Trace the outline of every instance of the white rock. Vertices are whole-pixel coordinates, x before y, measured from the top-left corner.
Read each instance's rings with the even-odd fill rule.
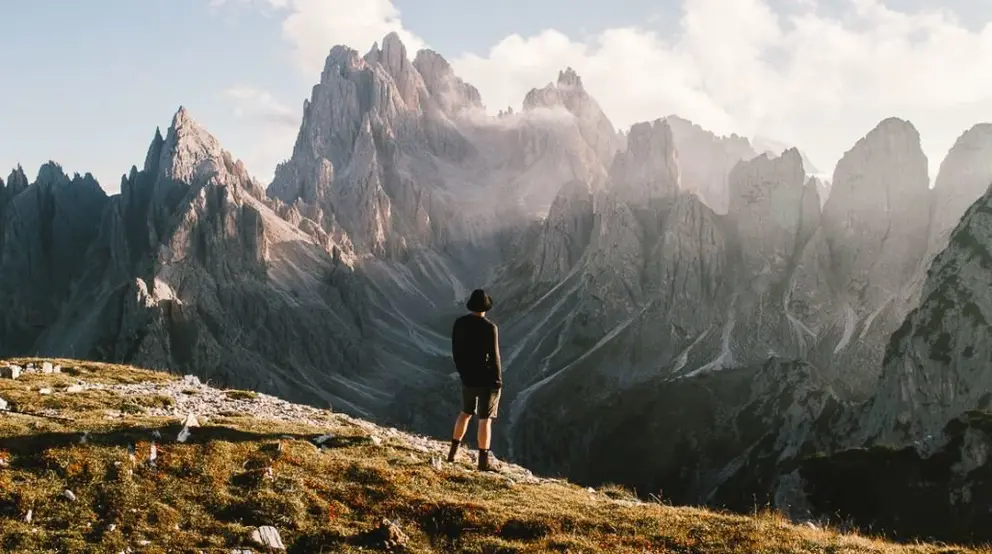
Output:
[[[5,400],[2,398],[0,398],[0,411],[5,411],[9,409],[9,403]]]
[[[65,389],[66,394],[67,393],[76,393],[83,392],[84,388],[82,385],[71,385]]]
[[[54,373],[54,365],[49,362],[43,362],[42,367],[42,373],[46,374],[50,374]]]
[[[33,510],[29,509],[26,513],[23,519],[24,523],[31,523],[33,518]]]
[[[373,435],[369,437],[373,443],[374,444],[378,446],[382,444],[382,439],[377,436]]]
[[[317,445],[320,446],[329,441],[334,439],[337,436],[333,433],[329,433],[316,438],[312,441]]]
[[[199,427],[200,423],[195,415],[191,413],[189,413],[184,420],[182,424],[185,427]]]
[[[268,548],[280,550],[285,550],[285,547],[277,530],[271,526],[263,526],[254,530],[251,537],[253,541],[261,546]]]
[[[37,392],[41,395],[51,395],[52,393],[52,389],[50,388],[42,388]]]
[[[70,490],[66,489],[63,493],[63,497],[70,501],[75,502],[77,499],[76,495]]]
[[[117,525],[112,523],[107,526],[107,530],[108,532],[112,532],[116,530],[117,526],[115,526]]]
[[[177,437],[177,442],[184,443],[186,442],[190,435],[190,431],[189,427],[183,427]]]
[[[0,378],[13,379],[18,379],[22,372],[22,368],[18,366],[14,365],[8,365],[0,368]]]

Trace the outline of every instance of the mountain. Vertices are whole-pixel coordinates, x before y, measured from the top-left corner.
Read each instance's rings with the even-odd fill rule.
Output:
[[[750,139],[750,142],[755,151],[759,154],[767,153],[771,156],[779,156],[791,148],[788,144],[762,136],[756,136]],[[810,175],[820,174],[820,170],[815,166],[804,152],[800,152],[802,158],[804,171]]]
[[[636,124],[618,133],[572,69],[524,97],[521,110],[487,116],[480,95],[435,51],[410,54],[394,33],[363,55],[343,45],[333,48],[307,101],[294,150],[265,189],[183,108],[163,135],[156,131],[143,164],[122,179],[121,194],[106,198],[90,177],[69,178],[49,164],[32,185],[17,171],[0,190],[0,263],[1,353],[50,355],[129,363],[186,373],[348,413],[445,437],[458,407],[458,381],[450,359],[450,325],[471,290],[483,285],[495,296],[506,380],[495,448],[541,473],[562,474],[586,483],[616,482],[681,503],[714,504],[747,510],[758,497],[780,507],[803,499],[803,458],[891,437],[904,442],[946,425],[979,399],[952,394],[911,376],[937,370],[926,362],[907,370],[906,360],[933,355],[954,360],[942,335],[906,329],[934,329],[945,305],[974,317],[965,299],[979,296],[985,281],[978,273],[939,280],[981,260],[979,247],[987,242],[974,207],[968,212],[980,227],[941,247],[947,229],[981,193],[980,182],[988,172],[984,126],[966,133],[944,161],[937,189],[928,189],[928,162],[913,124],[895,117],[880,122],[843,155],[828,185],[810,174],[799,148],[759,154],[744,136],[720,137],[676,116]],[[892,418],[933,402],[951,407],[897,426]]]

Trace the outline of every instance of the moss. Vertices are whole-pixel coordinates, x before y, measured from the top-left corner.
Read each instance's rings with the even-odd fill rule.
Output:
[[[107,391],[67,396],[63,411],[75,417],[71,423],[0,416],[0,453],[10,464],[0,472],[0,551],[9,552],[229,551],[234,548],[251,548],[250,534],[254,525],[276,525],[290,553],[383,551],[376,529],[383,517],[395,522],[409,537],[407,552],[546,553],[648,552],[717,554],[737,552],[938,553],[942,548],[925,546],[902,547],[873,540],[798,527],[772,516],[749,517],[651,504],[619,503],[610,499],[631,500],[633,493],[619,486],[604,487],[603,494],[591,495],[583,488],[560,482],[528,484],[470,470],[467,463],[433,469],[429,454],[414,452],[388,441],[380,446],[369,444],[361,430],[328,412],[326,425],[315,427],[285,421],[264,421],[246,417],[217,418],[196,430],[188,444],[159,440],[156,466],[147,465],[153,430],[172,438],[179,429],[174,419],[150,417],[140,412],[107,420],[104,411],[123,406],[161,406],[163,401],[151,397],[127,399]],[[149,373],[121,366],[89,366],[85,378],[107,382],[140,382]],[[10,380],[0,382],[0,395],[26,403],[37,394]],[[318,449],[308,440],[330,431],[340,437],[327,449]],[[78,499],[71,503],[60,495],[69,488]],[[35,517],[30,525],[21,521],[29,508]],[[32,386],[56,377],[33,377]],[[90,432],[86,444],[78,442],[83,430]],[[128,455],[128,444],[135,445],[135,460]]]

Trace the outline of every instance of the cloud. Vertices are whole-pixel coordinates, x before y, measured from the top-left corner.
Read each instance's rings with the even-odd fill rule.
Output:
[[[271,181],[276,164],[288,157],[292,150],[302,116],[301,111],[293,109],[281,103],[268,92],[251,86],[242,85],[229,88],[222,93],[223,97],[231,102],[235,116],[244,121],[248,131],[254,138],[251,146],[244,154],[243,160],[250,173],[259,179],[265,186]]]
[[[409,51],[414,52],[424,46],[425,42],[402,26],[399,10],[388,0],[283,0],[291,3],[291,9],[282,26],[283,37],[292,45],[297,62],[306,75],[318,76],[331,47],[340,44],[347,45],[363,53],[375,42],[392,32],[397,32]]]
[[[249,86],[238,86],[227,89],[223,94],[226,98],[232,101],[235,115],[241,118],[251,119],[268,123],[278,126],[286,126],[293,128],[299,125],[300,114],[277,100],[267,91]]]
[[[933,171],[961,131],[987,118],[992,99],[992,72],[975,69],[992,66],[992,23],[971,31],[951,11],[941,8],[904,12],[887,7],[881,0],[844,0],[840,11],[827,15],[812,0],[795,0],[776,12],[766,0],[683,0],[677,32],[661,36],[649,23],[606,29],[589,40],[578,40],[551,28],[530,36],[509,35],[481,54],[466,54],[450,59],[457,73],[479,89],[491,113],[510,105],[518,108],[527,90],[547,84],[565,65],[575,67],[589,90],[618,128],[676,113],[720,134],[764,135],[802,148],[817,166],[829,170],[846,150],[881,120],[892,115],[909,119],[919,128]],[[342,42],[362,52],[389,32],[398,31],[411,53],[425,42],[404,27],[400,15],[389,0],[287,0],[282,30],[302,70],[316,79],[329,48]]]

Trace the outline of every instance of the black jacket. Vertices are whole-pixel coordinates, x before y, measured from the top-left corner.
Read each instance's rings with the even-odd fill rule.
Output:
[[[452,352],[455,365],[465,386],[497,388],[502,387],[502,377],[497,326],[486,318],[469,314],[456,319],[452,331]]]

